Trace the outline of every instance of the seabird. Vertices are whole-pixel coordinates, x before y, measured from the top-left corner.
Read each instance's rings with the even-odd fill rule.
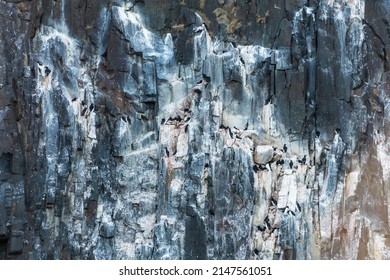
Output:
[[[253,165],[253,170],[256,174],[259,170],[259,167],[258,169],[257,165]]]
[[[166,156],[169,157],[169,152],[166,146],[165,148]]]
[[[237,135],[236,138],[239,139],[243,139],[241,137]]]
[[[284,160],[282,158],[281,160],[277,160],[276,163],[276,165],[283,165],[284,164]]]
[[[191,117],[186,117],[188,118],[184,121],[186,122],[190,121]]]
[[[125,117],[126,116],[122,116],[121,118],[123,121],[127,123],[127,121]]]
[[[129,124],[131,124],[131,120],[129,116],[126,117]]]
[[[319,137],[320,135],[320,133],[317,129],[316,131],[316,136]]]
[[[81,116],[84,116],[87,110],[87,108],[84,108],[81,113]]]
[[[189,110],[190,109],[186,108],[185,107],[184,112],[189,112]]]
[[[92,112],[94,109],[94,104],[92,103],[89,108],[90,111]]]
[[[222,129],[226,129],[226,128],[222,123],[219,128]]]
[[[264,105],[268,105],[271,101],[272,97],[268,97],[266,100]]]
[[[265,170],[269,171],[268,170],[268,169],[265,165],[261,164],[259,165],[259,169],[264,171]]]
[[[297,208],[300,213],[301,211],[301,207],[299,203],[297,202],[296,201]]]
[[[336,134],[340,134],[341,130],[340,128],[336,128],[335,131]]]
[[[188,131],[188,123],[185,127],[185,133],[189,132]]]
[[[267,228],[262,225],[258,225],[257,228],[259,231],[264,232],[266,229]]]
[[[77,99],[77,97],[74,97],[72,100],[72,102],[76,101]]]
[[[297,161],[301,164],[304,164],[305,166],[306,162],[306,155],[300,160]]]
[[[209,164],[207,162],[204,167],[207,168],[209,167]]]
[[[165,122],[166,121],[165,118],[162,118],[161,123],[162,126]]]
[[[86,105],[84,100],[82,100],[81,103],[82,106],[85,106]]]
[[[233,139],[233,134],[230,128],[228,126],[228,129],[230,137],[231,138]]]
[[[271,204],[272,206],[276,206],[277,205],[277,201],[272,197],[271,198]]]
[[[247,130],[249,125],[248,122],[247,122],[245,126],[244,130]]]
[[[293,161],[291,159],[289,165],[290,169],[294,168],[293,167]]]
[[[254,252],[257,256],[259,254],[259,250],[258,249],[254,249]]]
[[[293,211],[289,210],[288,213],[289,214],[293,216],[295,216],[295,213]]]
[[[286,144],[284,144],[283,149],[284,152],[287,153],[287,149],[288,151]]]
[[[48,76],[51,72],[51,71],[46,65],[44,69],[45,76]]]

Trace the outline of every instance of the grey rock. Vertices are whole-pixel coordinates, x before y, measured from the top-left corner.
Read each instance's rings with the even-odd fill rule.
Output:
[[[388,1],[297,1],[152,1],[0,1],[0,41],[0,259],[389,259],[389,243],[388,122],[388,99],[390,38],[389,5]],[[284,143],[289,147],[287,152],[282,151]],[[306,155],[306,162],[299,161]]]

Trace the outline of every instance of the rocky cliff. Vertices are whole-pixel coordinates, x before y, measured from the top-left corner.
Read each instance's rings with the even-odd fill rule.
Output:
[[[213,0],[182,0],[170,1],[152,0],[116,1],[104,0],[0,0],[0,259],[390,259],[389,215],[390,183],[390,116],[389,105],[390,3],[386,0]]]

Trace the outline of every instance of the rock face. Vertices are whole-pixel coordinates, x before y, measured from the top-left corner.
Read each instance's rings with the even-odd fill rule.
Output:
[[[0,259],[390,259],[389,205],[390,193],[390,119],[389,107],[390,2],[383,0],[214,1],[194,0],[171,1],[48,0],[0,0]]]

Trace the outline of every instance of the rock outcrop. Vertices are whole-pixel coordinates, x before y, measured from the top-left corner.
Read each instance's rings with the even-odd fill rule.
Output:
[[[0,216],[0,259],[390,259],[389,215],[390,183],[390,125],[389,102],[390,2],[383,0],[210,1],[200,0],[165,1],[85,0],[0,0]]]

